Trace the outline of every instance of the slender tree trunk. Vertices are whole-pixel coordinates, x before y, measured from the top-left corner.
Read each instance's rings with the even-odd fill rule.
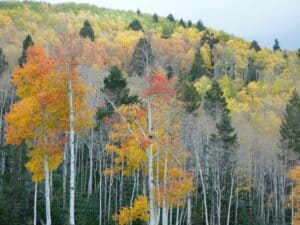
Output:
[[[88,199],[92,193],[92,179],[93,163],[93,128],[91,128],[91,132],[89,152],[89,157],[90,161],[89,162],[89,173],[88,190]]]
[[[49,177],[50,177],[49,173],[48,158],[47,154],[45,154],[44,166],[45,182],[45,195],[46,213],[46,225],[51,225],[51,214],[50,197],[50,188]]]
[[[63,161],[64,159],[63,164],[63,209],[67,208],[66,207],[66,200],[67,184],[67,150],[68,152],[67,144],[65,144],[64,152]]]
[[[70,212],[69,219],[70,225],[75,225],[75,153],[74,142],[75,138],[74,121],[74,116],[73,97],[73,93],[72,82],[70,79],[69,84],[69,122],[70,130],[69,134],[70,148],[70,203],[69,214]]]
[[[191,196],[189,193],[187,201],[187,225],[192,225],[191,220],[191,213],[192,209],[191,200]]]
[[[36,225],[37,223],[37,189],[38,185],[36,181],[35,183],[35,187],[34,198],[34,218],[33,225]]]
[[[100,130],[100,135],[101,147],[99,151],[99,225],[102,225],[102,162],[103,158],[102,154],[103,148],[103,138],[101,130],[101,127]]]
[[[179,225],[179,208],[180,210],[179,205],[177,205],[176,216],[176,225]]]
[[[232,171],[231,178],[231,184],[230,193],[228,206],[227,217],[227,221],[226,225],[229,225],[230,221],[231,210],[232,200],[233,193],[234,183],[234,176]]]

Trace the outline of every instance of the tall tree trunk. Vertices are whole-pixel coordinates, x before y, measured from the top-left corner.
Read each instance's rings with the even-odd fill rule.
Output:
[[[72,82],[70,79],[69,84],[69,123],[70,129],[69,133],[70,149],[70,203],[69,214],[70,212],[69,219],[70,225],[75,225],[75,155],[74,142],[75,138],[74,121],[74,116],[73,97],[73,93]]]
[[[45,154],[44,166],[45,182],[45,195],[46,213],[46,225],[51,225],[51,217],[50,194],[50,188],[49,177],[50,177],[49,173],[48,158],[47,154]]]
[[[189,193],[187,201],[187,225],[192,225],[191,220],[191,213],[192,209],[191,200],[191,196]]]
[[[227,221],[226,225],[229,225],[230,221],[231,210],[232,200],[233,195],[234,181],[234,175],[232,171],[231,178],[231,182],[230,193],[228,206],[227,217]]]
[[[33,225],[36,225],[37,223],[37,189],[38,185],[36,181],[35,183],[35,187],[34,198],[34,218]]]
[[[88,199],[92,193],[92,179],[93,163],[93,128],[91,128],[91,132],[89,152],[89,157],[90,161],[89,162],[89,173],[88,190]]]
[[[63,209],[67,208],[66,207],[66,200],[67,184],[67,150],[68,152],[67,144],[65,144],[63,159]]]

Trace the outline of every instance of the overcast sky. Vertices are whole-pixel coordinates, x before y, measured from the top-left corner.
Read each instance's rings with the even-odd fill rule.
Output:
[[[155,12],[162,16],[167,16],[170,12],[177,18],[191,19],[193,21],[197,21],[200,17],[205,25],[219,30],[223,30],[236,36],[250,40],[254,39],[258,41],[261,45],[271,47],[276,37],[279,40],[281,47],[285,49],[296,49],[300,48],[300,0],[89,0],[74,0],[71,2],[83,2],[97,5],[101,7],[106,7],[118,9],[130,9],[135,11],[138,7],[143,12],[153,13]],[[59,0],[46,0],[54,3],[63,2]]]

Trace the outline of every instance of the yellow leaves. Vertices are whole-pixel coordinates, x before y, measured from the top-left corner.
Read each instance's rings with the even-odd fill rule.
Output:
[[[206,76],[204,76],[200,78],[194,85],[196,89],[200,95],[200,96],[204,96],[207,91],[211,89],[212,83],[212,81]]]
[[[120,225],[127,225],[131,223],[133,221],[140,220],[144,222],[147,222],[149,219],[149,204],[148,199],[144,196],[138,196],[136,200],[134,202],[132,207],[126,207],[122,208],[119,214],[115,215],[114,218],[118,223]]]

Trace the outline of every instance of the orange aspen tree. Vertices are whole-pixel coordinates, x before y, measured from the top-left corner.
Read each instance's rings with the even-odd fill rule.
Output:
[[[172,112],[176,103],[175,96],[174,84],[174,80],[168,80],[164,75],[158,74],[152,74],[149,80],[149,86],[145,89],[144,94],[145,98],[151,98],[151,109],[152,123],[151,135],[148,131],[149,115],[149,106],[144,107],[136,104],[132,105],[120,106],[116,111],[115,117],[111,119],[112,123],[112,130],[108,136],[112,144],[106,145],[106,150],[111,153],[115,153],[114,166],[113,170],[107,169],[107,172],[115,173],[120,172],[122,168],[123,175],[128,176],[132,175],[136,170],[142,170],[144,174],[149,174],[149,170],[152,169],[153,177],[151,180],[153,187],[148,185],[149,192],[153,197],[155,220],[159,221],[160,208],[163,208],[164,215],[167,216],[167,209],[173,205],[177,207],[182,206],[188,193],[192,192],[192,178],[183,169],[184,163],[188,156],[180,147],[179,118],[177,112]],[[125,213],[129,213],[128,208],[123,208],[117,217],[123,218]],[[149,146],[152,145],[152,151],[153,159],[149,158]],[[180,186],[179,183],[184,180],[185,185]],[[152,160],[151,167],[148,160]],[[176,190],[171,188],[176,186]],[[149,201],[149,209],[151,208]]]
[[[15,70],[12,77],[12,82],[16,87],[16,95],[19,97],[20,101],[12,105],[9,112],[5,118],[8,125],[6,129],[6,138],[7,144],[12,144],[17,145],[25,141],[30,150],[29,155],[30,160],[26,165],[27,169],[32,173],[32,180],[37,183],[45,179],[46,224],[51,225],[50,194],[49,173],[53,171],[60,165],[62,158],[62,147],[64,140],[63,132],[66,128],[66,121],[64,117],[66,113],[65,101],[68,99],[65,93],[66,87],[63,83],[64,75],[60,74],[55,71],[55,61],[47,56],[43,48],[39,46],[35,46],[28,49],[28,63],[23,67]]]

